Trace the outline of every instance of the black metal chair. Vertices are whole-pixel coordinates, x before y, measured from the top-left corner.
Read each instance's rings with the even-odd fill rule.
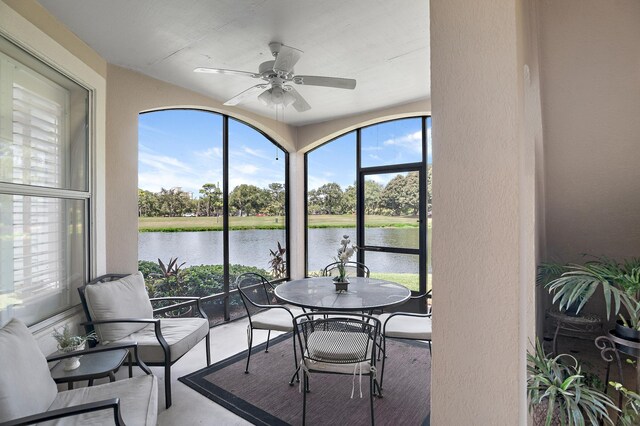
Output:
[[[430,355],[431,355],[431,337],[432,333],[431,310],[431,306],[427,303],[432,296],[432,290],[423,294],[411,297],[412,300],[423,300],[427,309],[427,313],[398,312],[381,314],[378,318],[382,324],[382,363],[380,377],[380,389],[382,389],[383,384],[385,361],[387,357],[386,340],[388,338],[411,340],[427,341]]]
[[[83,308],[88,321],[82,324],[88,333],[96,330],[101,344],[107,345],[114,341],[123,340],[137,341],[141,359],[149,366],[164,366],[165,396],[166,409],[172,405],[171,390],[171,366],[204,338],[207,366],[211,364],[210,347],[210,333],[208,319],[201,306],[200,297],[172,297],[148,298],[144,285],[143,275],[139,272],[131,275],[121,274],[108,274],[99,277],[78,289]],[[123,306],[125,301],[118,297],[118,293],[110,292],[109,296],[101,298],[92,286],[113,285],[120,280],[135,280],[135,286],[143,286],[135,291],[141,305],[157,303],[178,302],[175,304],[154,309],[149,316],[139,316],[140,310],[137,306],[129,313]],[[198,316],[194,318],[157,318],[177,311]],[[117,338],[103,338],[108,335],[113,335],[113,331],[125,336]],[[114,304],[114,315],[104,308]],[[132,332],[127,335],[127,328]],[[97,309],[98,304],[103,309]],[[122,293],[126,296],[130,293]]]
[[[377,318],[366,315],[359,318],[341,316],[334,312],[319,311],[300,315],[294,318],[295,332],[300,347],[301,359],[301,368],[303,372],[303,425],[306,424],[307,393],[309,392],[309,374],[314,373],[341,374],[346,375],[364,374],[369,376],[371,425],[375,424],[373,397],[379,389],[376,376],[376,359],[377,341],[380,336],[380,322]],[[353,397],[355,386],[355,382],[351,397]],[[362,397],[362,388],[359,395]]]
[[[252,348],[253,336],[253,330],[267,330],[268,334],[265,352],[268,352],[270,340],[271,331],[276,331],[289,332],[293,331],[293,322],[294,316],[290,309],[285,306],[278,304],[274,294],[273,293],[274,287],[268,279],[261,275],[256,273],[246,273],[239,275],[236,281],[236,285],[248,315],[249,323],[247,327],[248,351],[245,372],[248,375]],[[293,384],[294,378],[298,377],[298,366],[295,340],[292,336],[294,359],[294,366],[295,372],[291,379],[290,384]]]
[[[370,277],[370,270],[365,264],[358,262],[350,261],[345,263],[345,267],[350,275],[359,276]],[[338,266],[341,262],[334,262],[325,266],[322,272],[322,276],[333,276],[337,274],[338,270]]]

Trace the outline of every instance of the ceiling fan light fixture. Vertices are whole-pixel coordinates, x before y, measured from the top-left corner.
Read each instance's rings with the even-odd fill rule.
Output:
[[[287,107],[293,103],[295,99],[289,92],[285,91],[282,87],[278,86],[274,86],[273,88],[266,90],[258,96],[258,99],[265,105],[269,107],[274,107],[278,105],[282,105],[285,107]]]

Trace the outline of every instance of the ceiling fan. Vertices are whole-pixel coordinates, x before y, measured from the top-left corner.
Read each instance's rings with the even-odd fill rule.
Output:
[[[280,105],[284,107],[291,105],[299,112],[308,111],[311,107],[295,88],[288,83],[293,83],[301,85],[331,87],[345,89],[354,89],[356,85],[356,79],[303,75],[295,75],[293,68],[303,54],[301,50],[285,45],[279,42],[271,42],[269,47],[275,59],[261,63],[257,73],[242,71],[213,68],[196,68],[193,72],[225,74],[245,76],[256,79],[261,79],[267,82],[258,84],[240,93],[228,100],[223,104],[233,106],[255,95],[266,105],[274,107]]]

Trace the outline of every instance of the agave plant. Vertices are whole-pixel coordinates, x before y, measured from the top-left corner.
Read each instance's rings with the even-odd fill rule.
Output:
[[[589,424],[614,424],[609,415],[608,410],[618,411],[617,407],[609,397],[600,391],[588,385],[577,360],[571,355],[563,354],[550,358],[545,353],[540,343],[536,342],[535,352],[527,354],[528,363],[527,367],[528,373],[527,383],[530,412],[535,412],[537,407],[546,408],[545,426],[550,426],[555,419],[559,419],[560,425],[575,426]]]
[[[579,301],[578,313],[596,291],[601,286],[606,305],[607,319],[611,317],[612,310],[615,315],[619,315],[624,325],[640,331],[640,258],[627,259],[621,263],[604,257],[599,257],[582,265],[570,263],[560,277],[549,281],[546,285],[550,293],[554,293],[553,303],[558,302],[561,310],[566,308],[574,303]],[[626,311],[626,315],[620,315],[622,306]]]

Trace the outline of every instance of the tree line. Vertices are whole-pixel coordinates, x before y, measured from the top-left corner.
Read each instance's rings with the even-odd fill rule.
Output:
[[[194,197],[191,193],[178,188],[162,189],[158,192],[153,192],[146,190],[138,189],[138,216],[152,217],[165,216],[171,217],[186,216],[204,216],[217,217],[222,214],[223,202],[222,190],[218,184],[205,183],[198,192],[198,196]],[[242,184],[235,187],[229,195],[229,204],[230,214],[240,216],[262,214],[272,216],[283,215],[285,206],[285,189],[282,183],[271,183],[265,188],[260,188],[254,185]]]
[[[205,183],[198,192],[197,198],[180,188],[161,189],[159,193],[138,189],[138,202],[139,216],[153,217],[162,216],[176,217],[181,216],[210,216],[217,217],[222,214],[223,202],[222,191],[218,184]],[[418,216],[419,210],[419,172],[411,172],[406,175],[397,175],[385,185],[366,179],[364,188],[365,198],[365,214]],[[283,215],[285,207],[285,189],[282,183],[271,183],[265,188],[260,188],[254,185],[242,184],[235,187],[229,194],[229,207],[231,216],[248,216],[260,214],[271,216]],[[332,182],[308,191],[308,214],[354,214],[356,206],[356,185],[350,185],[343,190],[338,183]],[[427,176],[427,210],[431,212],[431,190],[432,172],[429,166]]]
[[[378,215],[400,215],[417,216],[419,212],[419,172],[410,172],[406,176],[398,175],[393,178],[385,185],[379,183],[372,180],[365,180],[364,190],[365,204],[365,214]],[[343,190],[338,183],[328,183],[308,192],[308,214],[354,214],[356,207],[356,190],[355,185],[351,185]],[[431,180],[432,172],[429,166],[427,180],[427,204],[428,212],[431,212]]]

